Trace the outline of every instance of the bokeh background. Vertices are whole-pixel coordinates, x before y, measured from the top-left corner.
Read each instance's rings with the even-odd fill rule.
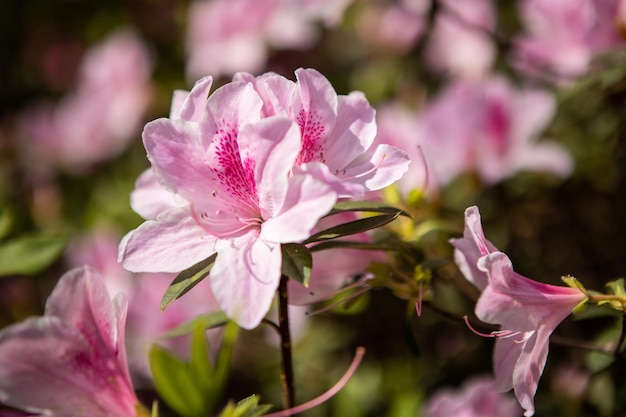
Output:
[[[143,221],[129,208],[129,195],[139,174],[149,166],[140,138],[145,122],[168,115],[172,91],[190,88],[202,75],[212,75],[218,87],[240,71],[258,75],[271,70],[292,79],[295,68],[312,67],[326,76],[339,94],[362,90],[378,112],[379,139],[409,151],[414,167],[397,187],[375,196],[410,211],[414,220],[400,220],[373,238],[409,242],[413,250],[383,258],[400,282],[420,265],[432,277],[420,318],[405,288],[376,287],[352,302],[312,316],[294,309],[295,360],[298,403],[314,397],[333,384],[347,366],[357,346],[367,347],[365,360],[347,387],[333,399],[303,416],[426,416],[426,404],[441,388],[458,389],[475,377],[490,375],[492,341],[472,334],[460,317],[471,313],[478,293],[466,283],[454,265],[448,239],[462,234],[464,208],[478,205],[487,237],[511,258],[517,272],[539,281],[560,285],[560,276],[573,275],[591,289],[603,290],[605,283],[623,277],[626,270],[626,47],[622,34],[626,25],[624,7],[616,0],[504,0],[231,0],[173,1],[3,0],[0,9],[0,328],[42,312],[46,297],[66,269],[89,262],[110,278],[110,288],[135,293],[138,307],[128,331],[138,333],[136,352],[143,352],[161,330],[157,301],[173,276],[145,277],[125,273],[114,261],[118,239]],[[536,399],[538,416],[626,416],[625,365],[623,355],[602,355],[589,348],[617,340],[622,330],[621,316],[595,310],[559,326]],[[270,329],[263,327],[239,334],[230,379],[215,414],[228,398],[238,400],[257,392],[266,403],[280,404],[279,354]],[[196,299],[182,299],[167,328],[215,307],[213,300],[198,289]],[[137,388],[148,403],[155,395],[146,365],[138,358]]]

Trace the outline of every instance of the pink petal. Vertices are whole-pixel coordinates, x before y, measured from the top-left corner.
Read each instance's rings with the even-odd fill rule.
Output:
[[[130,201],[131,208],[137,213],[145,219],[154,220],[160,214],[170,210],[179,206],[175,201],[175,195],[164,188],[158,181],[152,169],[146,169],[138,178],[135,185],[135,189],[131,192]]]
[[[180,119],[188,121],[199,122],[202,120],[205,114],[207,101],[213,80],[211,76],[207,76],[198,80],[194,85],[191,91],[187,93],[179,90],[175,91],[173,97],[169,119]],[[184,97],[180,96],[184,93]]]
[[[287,190],[288,176],[300,149],[300,132],[298,126],[286,117],[273,116],[256,123],[247,125],[243,128],[238,140],[243,159],[247,157],[255,161],[254,171],[255,181],[259,188],[259,205],[264,218],[272,217],[282,206]]]
[[[220,241],[218,248],[218,255],[214,266],[209,276],[214,294],[223,311],[245,329],[255,328],[263,318],[269,309],[279,284],[281,267],[281,251],[279,245],[271,245],[260,239],[256,233],[250,232],[244,236],[226,241]]]
[[[381,189],[393,183],[402,177],[407,170],[411,162],[407,154],[403,151],[393,146],[383,144],[378,146],[373,152],[363,155],[351,163],[343,170],[336,174],[340,179],[351,182],[364,185],[366,191],[373,191]]]
[[[262,224],[261,236],[268,241],[281,243],[298,242],[309,237],[318,220],[332,209],[337,199],[336,193],[326,184],[318,181],[309,176],[298,176],[289,177],[289,187],[283,204],[275,215]]]
[[[147,221],[125,236],[120,244],[118,259],[126,269],[135,272],[179,272],[211,256],[215,251],[215,238],[207,235],[205,231],[192,218],[187,207],[170,211],[162,215],[155,221]]]
[[[530,416],[534,415],[534,397],[538,386],[539,380],[543,372],[547,359],[549,347],[549,337],[554,329],[546,330],[543,331],[539,330],[525,343],[522,351],[518,359],[512,376],[512,380],[515,394],[521,406],[526,410],[524,416]]]
[[[333,130],[330,134],[324,156],[325,162],[332,170],[345,168],[348,164],[367,150],[373,142],[376,135],[375,111],[362,92],[352,92],[348,96],[338,96],[337,118]]]
[[[127,306],[124,298],[118,298],[112,307],[104,285],[95,271],[89,268],[76,268],[62,277],[47,302],[45,316],[10,326],[0,333],[0,402],[28,410],[40,410],[42,414],[54,417],[81,417],[87,415],[99,415],[107,417],[125,417],[134,416],[137,402],[128,373],[123,334]]]
[[[485,238],[482,228],[479,210],[475,205],[465,210],[465,225],[463,238],[455,239],[451,239],[450,242],[455,248],[454,254],[455,262],[467,280],[474,284],[478,289],[482,290],[487,286],[488,282],[487,274],[483,271],[479,270],[477,264],[480,257],[498,250],[493,244]]]

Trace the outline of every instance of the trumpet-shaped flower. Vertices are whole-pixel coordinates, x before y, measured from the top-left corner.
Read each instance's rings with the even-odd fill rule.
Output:
[[[308,175],[293,175],[292,170],[301,152],[301,138],[299,126],[284,116],[268,116],[263,112],[264,102],[251,83],[235,81],[218,89],[206,100],[211,80],[206,78],[199,81],[188,94],[175,93],[170,119],[158,119],[147,124],[143,133],[144,144],[151,162],[155,182],[147,174],[141,177],[136,191],[155,198],[157,210],[140,203],[135,205],[139,213],[150,219],[125,237],[120,246],[120,258],[125,268],[137,272],[179,272],[217,253],[217,257],[210,275],[211,285],[217,300],[224,311],[244,328],[254,328],[268,310],[279,283],[281,271],[281,243],[302,241],[308,237],[318,220],[330,210],[336,201],[337,193],[329,186]],[[154,188],[157,184],[173,195],[169,201]]]
[[[0,332],[0,402],[38,415],[54,417],[78,417],[89,416],[128,417],[149,414],[139,404],[132,387],[126,361],[126,351],[124,345],[124,331],[127,304],[123,294],[119,295],[111,302],[106,289],[97,272],[89,267],[72,269],[62,277],[47,301],[45,315],[10,326]]]
[[[532,416],[534,412],[534,396],[547,359],[549,347],[549,337],[555,329],[586,296],[577,289],[545,284],[531,280],[514,272],[510,259],[503,252],[493,252],[479,259],[478,268],[487,274],[489,283],[478,300],[475,311],[478,318],[485,322],[501,325],[501,330],[495,333],[497,339],[494,352],[494,361],[495,387],[503,391],[513,389],[520,404],[525,410],[525,416]]]

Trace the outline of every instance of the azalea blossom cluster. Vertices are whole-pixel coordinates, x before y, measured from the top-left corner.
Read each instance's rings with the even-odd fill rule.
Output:
[[[232,81],[209,95],[212,77],[200,79],[190,92],[175,92],[170,117],[147,123],[143,133],[143,139],[152,167],[139,178],[131,203],[134,210],[148,220],[122,240],[119,258],[126,269],[138,272],[179,272],[217,254],[210,276],[212,290],[222,310],[244,328],[255,328],[268,311],[277,289],[281,274],[281,244],[304,241],[322,217],[328,214],[338,199],[362,197],[366,192],[380,189],[400,178],[409,165],[409,158],[400,150],[386,144],[370,149],[376,134],[375,113],[362,93],[356,92],[339,97],[326,78],[313,69],[296,70],[297,82],[269,73],[256,77],[246,73],[237,73]]]

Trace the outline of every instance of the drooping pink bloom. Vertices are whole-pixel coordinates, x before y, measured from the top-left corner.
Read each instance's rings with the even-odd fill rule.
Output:
[[[202,314],[220,311],[208,281],[199,282],[183,301],[176,301],[163,311],[159,310],[162,296],[176,275],[168,273],[148,273],[134,274],[124,269],[117,261],[117,253],[120,237],[115,231],[107,229],[95,229],[88,233],[72,241],[68,247],[66,257],[68,264],[72,267],[86,265],[94,266],[100,272],[109,294],[114,295],[122,291],[128,297],[128,309],[126,327],[127,331],[126,344],[131,375],[135,381],[149,379],[150,371],[148,360],[149,348],[155,343],[164,346],[182,358],[186,358],[190,350],[190,337],[182,337],[167,339],[163,338],[164,334]],[[208,336],[218,336],[216,333]]]
[[[488,284],[488,278],[486,273],[478,268],[478,260],[482,257],[498,250],[485,236],[482,227],[480,214],[477,206],[470,206],[465,211],[465,226],[462,238],[451,239],[450,242],[454,248],[454,259],[456,264],[467,280],[482,291]]]
[[[502,180],[521,170],[544,171],[561,176],[567,176],[572,170],[572,160],[570,155],[557,144],[546,142],[538,142],[537,138],[553,117],[555,107],[554,98],[545,91],[530,89],[517,89],[504,78],[496,77],[490,79],[476,80],[458,79],[449,84],[439,96],[429,103],[422,113],[419,134],[424,153],[433,174],[431,180],[441,187],[461,173],[476,171],[485,182],[491,184]]]
[[[26,154],[35,161],[73,171],[78,171],[116,156],[124,150],[139,127],[150,100],[151,92],[150,76],[151,62],[146,47],[136,35],[128,30],[119,30],[88,51],[82,60],[76,87],[57,104],[42,102],[34,105],[23,113],[20,124],[23,135],[29,139],[25,148]]]
[[[514,272],[510,259],[503,252],[493,252],[479,259],[477,267],[488,275],[488,283],[478,301],[475,310],[477,317],[484,322],[501,325],[501,330],[496,333],[497,340],[494,351],[494,365],[495,387],[502,391],[513,389],[520,404],[525,410],[525,416],[532,416],[534,412],[534,396],[547,359],[549,347],[549,337],[556,328],[586,296],[579,290],[574,288],[550,285],[531,280]]]
[[[267,60],[269,47],[280,49],[305,49],[311,47],[318,37],[318,29],[315,24],[321,21],[324,25],[332,27],[340,22],[344,12],[352,0],[218,0],[206,1],[202,0],[191,3],[188,11],[187,50],[187,73],[190,78],[195,79],[205,74],[222,75],[231,75],[239,71],[256,73],[263,69]]]
[[[126,361],[126,350],[124,346],[125,316],[127,304],[123,295],[118,295],[112,302],[96,270],[86,267],[71,270],[62,277],[47,301],[45,315],[9,326],[0,332],[0,402],[15,407],[41,415],[56,417],[82,417],[86,416],[129,417],[144,415],[132,387]]]
[[[516,417],[520,415],[521,410],[515,399],[507,395],[505,395],[493,390],[493,379],[484,377],[478,377],[465,382],[461,388],[456,390],[450,389],[442,389],[436,392],[428,401],[424,408],[424,417],[449,417],[453,416],[464,417]]]
[[[593,56],[598,53],[620,45],[623,41],[620,36],[616,20],[618,14],[619,0],[526,0],[519,2],[521,19],[527,32],[516,39],[512,59],[515,66],[529,75],[552,79],[558,82],[564,83],[585,73],[589,69]]]
[[[456,76],[479,77],[487,75],[493,65],[496,54],[495,46],[489,34],[494,31],[495,21],[492,0],[467,0],[461,1],[447,0],[441,2],[441,8],[438,14],[431,34],[426,52],[427,62],[432,69],[449,73]]]
[[[175,93],[170,119],[159,119],[147,124],[143,133],[144,144],[152,165],[152,174],[140,177],[136,192],[156,196],[158,209],[166,209],[127,235],[120,245],[119,258],[128,270],[140,272],[179,272],[217,253],[217,257],[210,275],[211,286],[218,302],[224,311],[244,328],[254,328],[268,310],[279,283],[281,270],[281,243],[302,241],[309,236],[318,219],[328,212],[336,202],[337,194],[327,185],[308,175],[292,175],[292,171],[303,146],[299,126],[284,116],[264,116],[262,99],[250,83],[235,81],[220,88],[206,99],[211,83],[210,77],[198,81],[189,94]],[[138,212],[152,218],[156,211],[140,203]],[[168,202],[154,189],[157,184],[173,195]]]
[[[340,198],[360,198],[367,192],[381,189],[400,179],[408,168],[410,162],[405,152],[387,144],[381,144],[373,147],[376,131],[375,111],[369,103],[363,93],[355,91],[347,95],[337,95],[329,81],[315,69],[299,69],[295,71],[297,82],[269,72],[256,78],[246,73],[237,73],[233,79],[252,83],[263,100],[263,111],[266,116],[277,115],[284,116],[297,123],[300,129],[302,143],[293,168],[293,173],[307,173],[332,186]]]

